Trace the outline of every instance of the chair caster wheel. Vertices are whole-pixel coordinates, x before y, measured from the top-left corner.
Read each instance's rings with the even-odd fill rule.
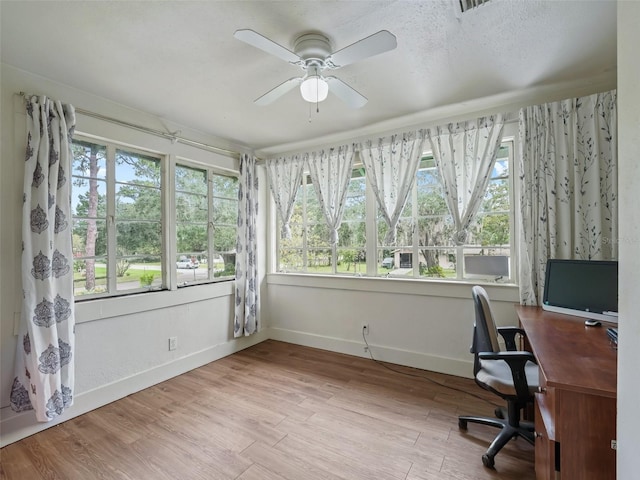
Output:
[[[459,419],[458,424],[459,429],[466,430],[467,428],[467,421],[465,420]]]
[[[505,418],[504,415],[502,408],[498,407],[494,410],[495,417],[500,419],[504,419]]]
[[[494,469],[495,463],[494,459],[493,457],[488,455],[489,454],[485,454],[483,455],[482,456],[482,462],[485,467],[492,469]]]

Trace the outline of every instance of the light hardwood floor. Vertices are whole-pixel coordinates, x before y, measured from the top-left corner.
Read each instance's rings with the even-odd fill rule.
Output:
[[[0,477],[12,480],[67,479],[140,479],[337,480],[419,480],[534,479],[533,447],[520,439],[510,442],[496,458],[496,471],[485,469],[480,458],[497,431],[489,427],[469,424],[467,433],[457,430],[458,414],[491,414],[494,407],[484,400],[429,382],[422,377],[480,396],[493,403],[500,400],[477,387],[472,380],[390,365],[414,376],[398,373],[370,360],[274,341],[268,341],[137,393],[1,449]]]

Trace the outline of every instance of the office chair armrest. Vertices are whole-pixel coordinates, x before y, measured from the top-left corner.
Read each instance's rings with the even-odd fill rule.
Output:
[[[531,396],[525,370],[526,363],[529,361],[537,363],[532,353],[527,351],[505,351],[501,352],[479,352],[477,357],[481,360],[501,360],[506,362],[511,370],[514,388],[519,399],[526,400]]]
[[[531,352],[525,351],[502,351],[498,352],[479,352],[478,357],[483,360],[503,360],[507,362],[521,362],[526,363],[526,361],[531,361],[537,364],[535,357]]]
[[[524,336],[526,332],[522,329],[517,327],[510,326],[506,327],[497,327],[497,332],[503,337],[507,351],[517,351],[518,349],[516,342],[516,335],[519,334]]]

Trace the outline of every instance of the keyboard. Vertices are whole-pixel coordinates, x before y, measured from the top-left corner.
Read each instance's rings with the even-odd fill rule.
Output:
[[[616,345],[618,344],[618,329],[614,327],[610,327],[608,328],[607,329],[607,334],[611,341],[612,342]]]

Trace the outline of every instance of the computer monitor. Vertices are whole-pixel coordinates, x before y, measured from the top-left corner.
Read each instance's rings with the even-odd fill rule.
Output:
[[[543,298],[543,309],[562,313],[612,322],[617,322],[618,302],[618,261],[601,261],[549,259],[546,267],[545,282]]]

